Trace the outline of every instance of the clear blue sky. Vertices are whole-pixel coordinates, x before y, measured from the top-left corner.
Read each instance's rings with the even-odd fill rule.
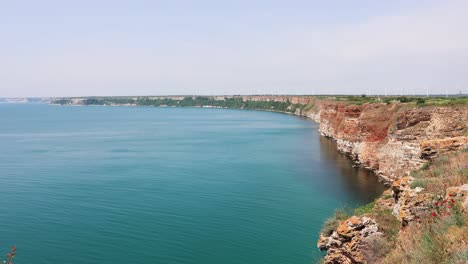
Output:
[[[129,1],[108,0],[100,1],[0,0],[0,97],[31,96],[141,95],[182,94],[253,94],[386,93],[425,93],[427,88],[435,93],[467,91],[468,83],[468,0],[425,1],[381,0],[331,1],[256,1],[252,0],[220,1],[211,0],[185,1]]]

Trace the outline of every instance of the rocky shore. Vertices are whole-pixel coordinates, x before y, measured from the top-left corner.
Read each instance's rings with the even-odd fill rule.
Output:
[[[468,122],[468,106],[454,107],[417,107],[405,104],[375,104],[353,105],[337,102],[317,101],[313,110],[297,112],[319,122],[321,134],[336,140],[338,150],[350,156],[356,164],[373,170],[390,189],[379,198],[368,213],[363,216],[353,215],[340,223],[331,234],[321,234],[317,245],[319,249],[328,252],[322,263],[398,263],[418,263],[425,260],[410,252],[406,257],[392,257],[401,253],[390,253],[399,245],[398,238],[400,233],[410,229],[406,226],[417,226],[431,230],[435,222],[454,221],[454,214],[466,220],[468,209],[468,185],[467,179],[468,155],[464,154],[468,148],[467,126]],[[410,175],[443,158],[449,159],[451,154],[465,157],[458,161],[456,169],[445,169],[446,176],[437,175],[419,176],[421,180]],[[465,222],[461,221],[462,235],[450,243],[458,243],[462,251],[444,249],[447,253],[435,263],[464,263],[468,248],[466,244],[468,236]],[[377,218],[389,211],[399,224],[392,230],[397,238],[388,238],[390,232],[384,232]],[[437,212],[440,208],[434,208],[434,204],[447,204],[447,200],[454,203],[444,208],[444,213]],[[394,220],[382,219],[383,224]],[[457,260],[456,254],[466,255]],[[438,186],[437,182],[445,182],[443,186]],[[436,174],[439,168],[435,168],[433,174]],[[428,187],[427,182],[433,185]]]

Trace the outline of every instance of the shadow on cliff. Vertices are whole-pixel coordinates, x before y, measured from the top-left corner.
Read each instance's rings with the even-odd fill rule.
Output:
[[[336,188],[337,191],[344,191],[355,197],[355,199],[361,203],[367,203],[372,201],[386,189],[384,185],[378,181],[377,175],[370,170],[360,167],[353,166],[351,158],[342,153],[338,152],[336,142],[328,137],[320,136],[319,143],[320,141],[321,162],[324,166],[337,171],[340,178],[337,184],[340,183],[340,188]],[[336,193],[337,197],[341,195],[340,193]]]

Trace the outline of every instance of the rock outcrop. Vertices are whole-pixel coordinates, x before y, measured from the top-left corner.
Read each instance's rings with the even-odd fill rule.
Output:
[[[415,189],[410,188],[410,184],[414,179],[410,177],[404,177],[395,181],[394,181],[391,187],[392,195],[394,202],[392,210],[393,214],[402,224],[404,226],[417,219],[426,211],[429,206],[431,199],[429,194],[423,192],[423,188],[419,187],[413,188]]]
[[[321,251],[327,251],[327,255],[325,256],[324,263],[328,264],[337,263],[343,263],[347,264],[358,263],[365,263],[366,259],[365,252],[367,243],[374,238],[383,235],[379,230],[376,222],[372,219],[368,217],[359,217],[353,216],[340,224],[334,232],[329,237],[321,235],[317,245]]]

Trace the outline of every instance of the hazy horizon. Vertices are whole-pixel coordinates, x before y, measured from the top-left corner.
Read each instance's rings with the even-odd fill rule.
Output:
[[[44,1],[12,1],[3,3],[0,12],[0,97],[150,96],[171,95],[187,95],[280,94],[287,95],[350,94],[422,94],[451,94],[466,93],[468,85],[468,34],[466,34],[468,2],[460,0],[446,1],[336,1],[247,1],[223,2],[210,0],[196,1],[82,1],[73,3],[60,1],[48,0]]]
[[[461,93],[433,94],[410,94],[404,93],[402,94],[341,94],[277,94],[214,94],[210,95],[206,94],[182,94],[172,95],[168,94],[152,95],[151,94],[143,95],[138,94],[132,95],[88,95],[66,96],[9,96],[11,97],[4,96],[0,96],[0,99],[19,99],[28,98],[32,99],[37,98],[37,99],[44,98],[74,98],[109,97],[176,97],[205,96],[209,97],[226,96],[226,97],[233,96],[317,96],[319,97],[324,96],[328,96],[332,97],[337,96],[354,96],[361,97],[359,96],[376,97],[401,97],[399,96],[408,97],[456,97],[461,96],[466,98],[467,94]]]

